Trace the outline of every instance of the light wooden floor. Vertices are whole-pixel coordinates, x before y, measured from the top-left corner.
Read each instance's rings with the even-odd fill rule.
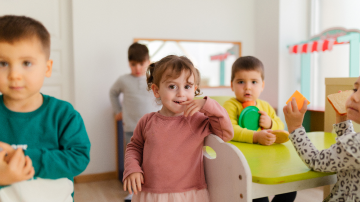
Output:
[[[122,202],[127,195],[127,192],[122,191],[122,184],[117,180],[107,180],[109,181],[104,181],[85,183],[79,183],[75,184],[75,197],[74,195],[75,202]],[[323,195],[322,188],[315,188],[306,190],[298,191],[297,196],[295,202],[319,202],[323,200]]]

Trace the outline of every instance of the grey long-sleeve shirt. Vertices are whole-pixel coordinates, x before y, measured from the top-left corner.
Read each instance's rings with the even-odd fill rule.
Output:
[[[124,129],[125,132],[133,132],[138,122],[142,116],[148,113],[157,111],[162,107],[156,103],[155,98],[152,91],[147,91],[146,76],[136,77],[130,74],[125,74],[127,75],[120,76],[113,85],[110,90],[110,98],[113,109],[117,115],[121,111],[123,115]],[[123,107],[119,100],[119,95],[123,92]]]

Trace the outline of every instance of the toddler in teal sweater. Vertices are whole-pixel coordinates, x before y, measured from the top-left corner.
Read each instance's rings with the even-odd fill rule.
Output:
[[[45,78],[51,76],[53,61],[49,59],[50,53],[50,35],[44,26],[36,20],[22,16],[1,16],[0,21],[0,91],[3,95],[0,95],[0,147],[4,150],[0,152],[0,197],[0,201],[11,200],[7,190],[17,186],[19,181],[32,190],[41,186],[48,188],[55,188],[61,184],[61,188],[64,188],[63,184],[55,180],[66,179],[65,185],[71,187],[69,196],[61,200],[53,199],[43,199],[47,201],[72,201],[71,193],[73,192],[73,177],[84,171],[89,162],[90,142],[82,119],[79,113],[74,109],[70,103],[39,93]],[[42,193],[28,192],[26,196],[27,201],[31,201],[29,197],[42,198],[42,195],[50,195],[43,188]],[[33,177],[33,181],[24,181]]]

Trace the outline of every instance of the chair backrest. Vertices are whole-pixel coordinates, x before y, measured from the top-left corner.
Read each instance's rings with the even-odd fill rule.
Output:
[[[218,136],[211,134],[205,138],[205,146],[211,147],[216,153],[216,159],[208,158],[215,155],[204,155],[204,163],[206,180],[210,197],[210,201],[217,202],[223,201],[230,202],[251,202],[252,200],[251,192],[252,182],[252,177],[249,165],[248,165],[247,161],[241,151],[233,145],[225,142]]]
[[[327,97],[330,94],[336,93],[340,90],[348,90],[353,89],[354,84],[357,79],[357,77],[349,77],[345,78],[325,78],[326,91],[325,94],[325,106],[324,131],[327,132],[333,132],[333,127],[332,125],[336,122],[335,113],[336,113],[331,104],[328,102]],[[354,128],[356,132],[360,132],[360,125],[353,122]]]

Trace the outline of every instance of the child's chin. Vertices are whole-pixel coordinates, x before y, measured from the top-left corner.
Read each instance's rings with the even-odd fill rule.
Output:
[[[360,119],[359,115],[357,115],[353,112],[348,112],[347,115],[347,119],[350,120],[351,120],[359,124],[360,124]]]

